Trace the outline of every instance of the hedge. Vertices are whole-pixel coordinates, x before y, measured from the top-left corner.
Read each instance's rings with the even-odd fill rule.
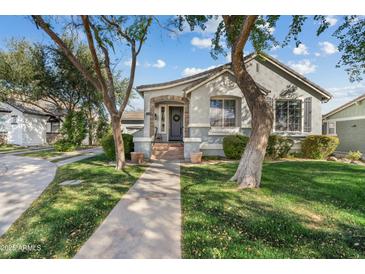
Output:
[[[104,152],[109,159],[114,160],[115,160],[116,157],[114,139],[112,133],[108,132],[101,140],[101,144],[103,148]],[[124,146],[125,157],[129,159],[131,158],[131,154],[134,150],[133,136],[129,134],[122,134],[122,135]]]
[[[318,135],[310,135],[303,140],[301,144],[301,148],[303,155],[305,158],[316,159],[324,159],[326,158],[334,152],[339,144],[339,140],[338,137],[334,136]]]
[[[243,152],[249,140],[249,137],[240,135],[228,135],[223,138],[223,148],[225,156],[229,159],[232,159],[236,160],[240,159]]]
[[[266,151],[266,156],[267,156],[272,159],[277,159],[286,157],[294,143],[294,141],[293,140],[283,136],[277,135],[271,135],[269,136],[268,145]]]

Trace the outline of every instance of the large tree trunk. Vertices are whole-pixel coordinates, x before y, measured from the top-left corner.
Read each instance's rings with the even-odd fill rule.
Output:
[[[236,78],[237,83],[243,93],[251,113],[251,127],[252,129],[249,141],[241,158],[238,169],[232,179],[239,183],[239,188],[254,188],[260,186],[262,169],[262,164],[264,159],[269,136],[271,132],[273,123],[273,114],[271,108],[265,99],[264,95],[254,81],[247,71],[244,62],[242,54],[239,59],[232,59],[232,65]]]
[[[114,116],[113,115],[111,119],[113,135],[115,145],[116,159],[116,169],[119,170],[123,169],[125,165],[125,161],[124,146],[121,129],[121,118]]]

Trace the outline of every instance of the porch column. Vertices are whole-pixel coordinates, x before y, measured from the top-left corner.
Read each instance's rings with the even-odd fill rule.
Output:
[[[150,137],[153,137],[154,136],[155,128],[155,101],[153,97],[150,101]]]

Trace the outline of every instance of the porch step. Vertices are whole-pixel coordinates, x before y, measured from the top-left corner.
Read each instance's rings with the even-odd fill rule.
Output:
[[[153,145],[152,152],[151,160],[183,160],[184,158],[184,145],[180,143],[157,143]]]

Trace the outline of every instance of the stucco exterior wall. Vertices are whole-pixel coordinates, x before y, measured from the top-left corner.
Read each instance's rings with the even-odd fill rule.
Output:
[[[327,119],[340,119],[344,118],[361,117],[365,117],[365,100],[362,101],[357,103],[334,114],[330,116],[327,117]]]
[[[303,134],[303,135],[312,134],[321,134],[322,128],[322,123],[321,100],[320,95],[314,92],[308,87],[298,80],[284,72],[279,69],[270,63],[266,61],[260,60],[255,59],[248,63],[247,66],[248,71],[255,81],[270,91],[268,96],[275,99],[286,98],[292,97],[298,99],[304,100],[305,98],[312,97],[312,117],[311,121],[312,127],[312,132]],[[295,91],[289,96],[283,97],[279,95],[285,92],[294,85]],[[304,108],[302,103],[302,105],[302,111]],[[257,65],[258,67],[258,73],[257,70]]]

